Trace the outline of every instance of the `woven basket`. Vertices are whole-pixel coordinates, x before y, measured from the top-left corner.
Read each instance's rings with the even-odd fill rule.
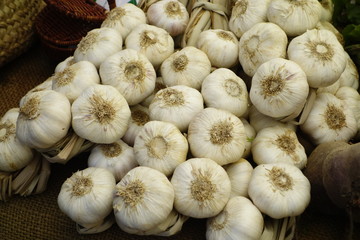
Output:
[[[35,39],[34,24],[37,14],[41,11],[45,4],[42,0],[1,0],[0,3],[0,67],[1,67],[18,56],[22,53],[27,50],[34,40]]]

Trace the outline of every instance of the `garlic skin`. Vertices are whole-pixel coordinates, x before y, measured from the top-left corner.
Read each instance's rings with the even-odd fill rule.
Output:
[[[113,206],[115,218],[118,225],[124,232],[128,228],[139,231],[147,231],[155,227],[159,224],[166,220],[173,208],[174,198],[174,188],[166,176],[162,173],[149,167],[139,166],[129,171],[116,186],[113,201]]]
[[[340,43],[340,44],[344,46],[345,42],[344,43],[344,38],[342,34],[331,22],[325,21],[319,21],[315,28],[315,29],[322,30],[328,30],[334,33],[336,37]]]
[[[288,36],[292,37],[300,35],[305,32],[309,29],[313,29],[320,20],[322,9],[322,7],[318,0],[298,0],[294,1],[290,0],[271,0],[267,12],[267,17],[269,21],[278,25],[283,29]]]
[[[203,80],[201,88],[201,93],[204,99],[205,104],[207,107],[211,107],[226,110],[230,112],[239,117],[243,116],[247,111],[249,103],[249,97],[247,88],[245,82],[239,77],[231,70],[226,68],[218,68],[212,72]]]
[[[100,66],[99,71],[102,84],[106,85],[110,85],[116,88],[126,100],[130,106],[138,104],[151,94],[154,91],[156,78],[156,73],[153,66],[146,56],[132,49],[124,49],[107,58]]]
[[[128,49],[133,49],[145,55],[148,59],[153,65],[155,69],[159,68],[162,62],[174,52],[174,40],[166,30],[159,27],[147,24],[140,24],[133,29],[129,34],[125,40],[125,47]]]
[[[70,66],[75,63],[75,61],[74,56],[70,56],[68,57],[62,61],[57,64],[54,71],[55,73],[60,72],[61,72],[66,68]]]
[[[166,59],[163,62],[160,69],[161,75],[166,86],[184,85],[200,90],[202,83],[204,79],[211,71],[211,63],[206,53],[197,48],[191,46],[187,46],[175,52]]]
[[[258,23],[245,32],[240,39],[239,44],[239,61],[244,71],[247,75],[252,77],[256,71],[259,66],[263,63],[274,58],[285,58],[287,49],[288,39],[286,33],[277,25],[273,23],[268,22],[264,23]]]
[[[320,20],[323,21],[331,22],[333,17],[334,8],[334,4],[332,0],[319,0],[319,3],[320,1],[322,7],[321,16]]]
[[[145,24],[147,20],[145,13],[139,7],[134,4],[128,3],[116,7],[110,10],[107,15],[104,21],[102,22],[101,27],[102,28],[106,27],[115,29],[115,30],[119,31],[123,39],[125,40],[128,34],[137,26],[141,24]]]
[[[345,53],[347,60],[345,69],[337,81],[341,82],[340,83],[340,86],[348,86],[353,88],[357,90],[359,89],[359,73],[356,66],[354,62],[346,51],[345,52]]]
[[[86,60],[94,64],[97,69],[100,65],[106,58],[119,51],[122,50],[123,44],[123,39],[120,33],[116,30],[111,28],[107,28],[103,27],[104,28],[96,28],[88,32],[82,39],[79,43],[73,55],[74,55],[75,62]]]
[[[97,71],[96,67],[92,63],[88,61],[79,61],[65,68],[65,69],[54,74],[53,78],[52,89],[63,94],[68,98],[71,103],[79,96],[84,89],[92,85],[100,83],[100,78]]]
[[[21,143],[16,136],[16,124],[19,113],[19,108],[12,108],[7,110],[0,120],[0,171],[13,172],[21,169],[30,163],[33,158],[34,154],[33,150],[27,146]]]
[[[16,125],[16,137],[24,144],[31,148],[40,149],[45,149],[52,146],[66,136],[71,125],[71,106],[68,98],[64,95],[53,90],[44,90],[40,91],[27,93],[20,101],[20,107],[19,114]]]
[[[341,85],[340,81],[336,80],[338,81],[336,81],[332,84],[326,87],[320,87],[316,89],[316,93],[327,92],[333,94],[335,94],[337,90],[341,87]]]
[[[131,117],[128,128],[125,134],[122,138],[122,140],[126,143],[131,146],[133,146],[136,137],[146,123],[150,121],[149,109],[139,104],[135,105],[130,107],[131,114]]]
[[[177,0],[161,0],[163,1],[158,1],[150,5],[146,13],[147,19],[150,24],[165,29],[173,37],[184,33],[186,28],[189,21],[189,14],[186,8],[186,6]]]
[[[262,234],[264,225],[264,219],[261,212],[259,210],[248,198],[240,196],[231,197],[223,210],[220,214],[207,220],[206,229],[206,239],[209,240],[230,239],[253,240],[261,239]]]
[[[193,88],[187,86],[181,85],[176,86],[168,87],[157,92],[149,107],[150,117],[151,120],[155,120],[169,122],[174,124],[182,132],[186,132],[188,128],[190,122],[195,115],[204,109],[203,97],[199,91]]]
[[[312,29],[299,36],[292,39],[289,44],[287,52],[289,60],[296,62],[303,69],[306,74],[309,86],[315,88],[329,86],[339,79],[346,66],[346,57],[344,49],[335,36],[331,31]]]
[[[150,121],[144,125],[142,130],[138,134],[135,139],[134,146],[134,151],[136,159],[140,166],[146,166],[158,170],[167,176],[171,175],[176,167],[183,162],[186,161],[188,150],[188,143],[186,138],[174,124],[160,121]]]
[[[266,115],[275,118],[285,117],[297,112],[302,109],[306,101],[309,91],[309,85],[305,73],[296,62],[285,59],[279,58],[275,58],[266,62],[259,66],[252,79],[252,85],[249,94],[251,102],[255,106],[257,110]]]
[[[157,76],[155,82],[155,87],[153,92],[140,103],[143,106],[148,108],[151,102],[155,96],[155,95],[158,91],[167,87],[168,87],[164,82],[163,77],[159,76]]]
[[[196,47],[206,53],[213,67],[224,68],[230,68],[238,63],[238,53],[239,51],[238,40],[234,33],[228,30],[218,29],[209,29],[201,32],[198,38]]]
[[[172,177],[171,182],[174,188],[175,194],[174,206],[177,211],[183,215],[195,218],[206,218],[215,216],[224,208],[229,199],[231,190],[231,184],[226,172],[223,168],[214,161],[208,158],[191,158],[176,167]]]
[[[248,185],[252,174],[253,168],[251,164],[246,159],[242,158],[241,159],[233,163],[223,166],[226,171],[229,177],[231,184],[231,197],[238,196],[248,197]]]
[[[94,143],[107,144],[112,143],[121,138],[125,133],[128,127],[131,115],[130,109],[124,97],[119,92],[117,89],[109,85],[104,85],[98,84],[86,88],[82,93],[73,103],[71,107],[72,117],[72,127],[77,135]]]
[[[240,159],[244,153],[246,140],[246,135],[244,126],[240,119],[228,111],[208,107],[197,114],[190,122],[188,132],[188,140],[191,153],[194,157],[201,158],[210,158],[220,165],[223,165],[234,162]]]
[[[135,156],[133,148],[121,140],[118,140],[113,143],[109,144],[99,144],[94,147],[90,152],[88,159],[88,166],[93,167],[104,168],[110,171],[114,176],[116,182],[119,182],[125,175],[128,171],[138,166]]]
[[[256,207],[263,213],[275,219],[279,219],[292,216],[297,216],[303,213],[310,201],[310,183],[299,168],[291,164],[285,163],[273,163],[269,164],[261,164],[255,167],[249,183],[248,191],[250,198]]]

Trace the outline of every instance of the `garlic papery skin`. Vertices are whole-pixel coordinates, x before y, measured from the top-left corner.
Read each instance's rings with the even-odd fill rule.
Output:
[[[334,33],[336,37],[342,46],[343,45],[345,44],[343,35],[342,34],[331,22],[325,21],[321,21],[316,25],[315,29],[322,30],[328,30]]]
[[[329,86],[339,79],[346,66],[346,56],[343,48],[333,33],[327,30],[322,30],[312,29],[299,36],[292,39],[289,43],[287,52],[289,60],[296,62],[303,70],[306,74],[309,86],[315,88]]]
[[[131,117],[128,128],[125,134],[122,138],[122,140],[126,143],[131,146],[133,146],[136,137],[146,123],[150,121],[150,118],[149,109],[139,104],[132,106],[130,108],[131,113]]]
[[[275,118],[279,118],[291,115],[292,114],[303,108],[309,93],[309,85],[305,73],[297,63],[283,58],[275,58],[266,62],[259,66],[252,79],[252,83],[249,94],[251,102],[257,109],[257,110],[266,115]]]
[[[156,75],[155,69],[146,56],[132,49],[124,49],[108,57],[100,66],[99,71],[102,84],[106,85],[110,85],[116,88],[123,96],[127,101],[130,106],[135,105],[139,103],[152,93],[155,87]]]
[[[327,92],[333,94],[335,94],[337,91],[341,86],[340,80],[339,82],[338,80],[336,81],[332,84],[328,86],[324,87],[320,87],[316,89],[316,93]]]
[[[246,138],[245,128],[240,119],[230,112],[224,110],[208,107],[197,114],[190,122],[188,132],[188,140],[191,152],[194,157],[201,158],[211,158],[220,165],[225,165],[239,160],[242,156],[245,150]]]
[[[176,168],[171,179],[171,182],[174,187],[175,195],[174,208],[180,213],[186,216],[197,218],[205,218],[212,217],[220,213],[223,208],[224,208],[230,197],[231,185],[229,178],[225,170],[213,160],[208,158],[190,158]]]
[[[155,69],[159,68],[162,62],[174,52],[174,40],[166,30],[159,27],[147,24],[140,24],[133,29],[129,34],[125,40],[125,45],[127,49],[133,49],[138,51],[146,56],[153,65]]]
[[[153,92],[140,103],[143,106],[148,108],[151,102],[155,96],[155,95],[158,91],[167,87],[167,86],[164,82],[163,78],[161,76],[157,76],[155,82],[155,87]]]
[[[68,57],[56,65],[54,72],[56,73],[59,72],[63,71],[64,69],[70,66],[75,63],[75,61],[74,56],[70,56]]]
[[[116,186],[113,202],[114,215],[118,226],[125,231],[127,227],[138,231],[147,231],[155,227],[164,221],[173,209],[174,199],[174,188],[173,186],[165,175],[159,171],[145,166],[139,166],[129,171]]]
[[[31,148],[40,149],[45,149],[52,146],[66,136],[71,125],[71,107],[70,102],[66,96],[53,90],[44,90],[40,91],[27,93],[20,101],[20,107],[19,114],[16,125],[16,137],[24,144]]]
[[[235,196],[230,199],[223,210],[216,216],[208,219],[206,226],[206,240],[232,239],[251,240],[255,240],[260,239],[261,235],[263,231],[264,223],[264,219],[260,211],[248,198],[240,196]]]
[[[146,166],[158,170],[167,176],[171,175],[176,167],[183,162],[186,161],[188,150],[188,143],[186,138],[174,124],[168,122],[158,121],[150,121],[144,125],[142,130],[138,134],[135,139],[134,146],[135,157],[140,166]]]
[[[307,156],[304,148],[299,141],[297,137],[296,132],[286,127],[275,126],[265,128],[259,131],[253,141],[251,150],[253,159],[256,164],[272,163],[281,162],[289,163],[294,165],[300,169],[304,168],[307,162]]]
[[[252,77],[256,71],[259,66],[263,63],[271,59],[276,58],[285,58],[287,49],[288,39],[285,32],[277,25],[273,23],[268,22],[264,23],[258,23],[245,32],[240,39],[239,44],[239,60],[243,70],[247,75]]]
[[[254,127],[251,125],[250,124],[248,120],[243,117],[240,118],[240,119],[244,126],[245,130],[246,137],[245,148],[244,152],[242,156],[244,158],[250,156],[251,152],[251,148],[252,142],[256,135],[256,131]]]
[[[88,157],[88,166],[93,167],[104,168],[108,170],[114,175],[116,182],[119,182],[125,175],[129,171],[134,168],[138,166],[135,156],[133,148],[121,140],[118,140],[114,142],[109,144],[99,144],[94,147],[91,151]]]
[[[208,57],[204,52],[199,49],[192,46],[187,46],[175,52],[166,59],[163,62],[160,69],[161,75],[166,86],[184,85],[200,90],[202,83],[204,79],[211,71],[211,63]]]
[[[238,40],[234,33],[228,30],[218,29],[209,29],[201,32],[198,38],[197,42],[196,47],[206,53],[213,67],[222,68],[229,68],[235,66],[238,62],[238,53],[239,51]]]
[[[100,65],[106,58],[119,51],[122,50],[123,44],[123,39],[120,33],[116,30],[111,28],[107,28],[103,27],[104,28],[96,28],[88,32],[85,37],[82,38],[77,47],[73,55],[76,62],[85,60],[92,62],[98,69]]]
[[[253,168],[253,166],[246,159],[242,158],[241,159],[233,163],[223,166],[226,171],[229,177],[231,184],[231,197],[238,196],[248,197],[248,185],[252,174]]]
[[[338,80],[339,81],[341,86],[348,86],[353,88],[357,90],[359,89],[359,73],[356,66],[354,62],[346,51],[345,52],[347,60],[345,69]]]
[[[249,97],[247,88],[245,82],[239,77],[231,70],[226,68],[218,68],[212,72],[203,80],[201,88],[201,93],[204,99],[205,104],[207,107],[211,107],[226,110],[230,112],[239,117],[241,117],[247,112],[249,103]]]
[[[79,171],[77,171],[62,184],[57,200],[58,205],[61,211],[67,215],[71,219],[78,224],[86,228],[90,228],[100,226],[104,220],[112,211],[112,206],[113,194],[115,187],[115,179],[113,175],[109,170],[102,168],[89,167]]]
[[[186,6],[177,0],[164,0],[153,3],[149,8],[146,13],[147,19],[150,24],[165,29],[173,37],[184,33],[186,28],[189,21],[189,14],[186,8]]]
[[[201,112],[204,108],[203,98],[200,92],[193,88],[187,86],[181,85],[175,85],[177,86],[168,87],[157,92],[149,107],[150,117],[151,120],[155,120],[169,122],[174,124],[182,132],[186,132],[188,128],[190,122],[197,113]]]
[[[288,36],[292,37],[300,35],[305,32],[309,29],[313,29],[320,20],[322,9],[322,7],[318,0],[271,0],[267,12],[268,21],[276,24],[280,26],[285,32]]]
[[[320,1],[322,7],[321,16],[320,20],[323,21],[331,22],[333,17],[334,7],[334,5],[333,0],[319,0],[319,3]]]
[[[29,164],[33,158],[34,155],[33,150],[19,141],[16,136],[16,124],[19,113],[19,108],[11,108],[5,112],[0,121],[0,171],[11,172],[19,170]]]
[[[307,118],[304,123],[300,125],[300,129],[305,133],[312,139],[313,143],[317,145],[321,143],[333,141],[349,141],[356,134],[357,130],[357,123],[353,112],[346,102],[329,93],[319,93],[317,95],[312,108]]]
[[[53,79],[52,89],[63,94],[68,98],[71,103],[79,96],[84,89],[92,85],[100,83],[100,78],[97,71],[96,67],[92,63],[88,61],[79,61],[65,68],[63,71],[55,73],[52,79]]]
[[[134,4],[127,3],[120,6],[113,8],[107,15],[104,21],[102,22],[101,27],[107,27],[112,28],[120,32],[122,39],[126,39],[127,35],[137,26],[141,24],[145,24],[147,20],[144,11]]]
[[[270,0],[238,0],[233,4],[231,15],[229,21],[229,28],[237,37],[241,39],[242,35],[252,27],[256,24],[262,22],[267,22],[267,11]]]
[[[256,207],[263,213],[275,219],[278,219],[291,216],[297,216],[303,213],[310,201],[310,183],[301,170],[292,164],[284,163],[273,163],[269,164],[260,164],[254,168],[249,184],[248,191],[250,198]]]
[[[125,99],[116,88],[109,85],[103,85],[100,84],[87,87],[73,103],[71,107],[72,117],[72,127],[77,135],[94,143],[105,144],[112,143],[123,137],[128,127],[131,115],[130,109]]]

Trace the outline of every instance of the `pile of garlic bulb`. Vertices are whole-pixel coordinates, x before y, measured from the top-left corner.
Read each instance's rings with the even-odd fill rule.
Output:
[[[147,6],[147,11],[129,3],[111,10],[103,25],[89,32],[80,42],[74,54],[57,65],[54,75],[28,93],[21,102],[16,135],[24,145],[44,152],[73,132],[81,151],[89,151],[88,168],[78,171],[65,182],[60,191],[58,201],[61,210],[77,223],[79,233],[91,233],[105,231],[114,223],[129,234],[168,236],[178,233],[189,218],[207,219],[206,239],[261,239],[264,232],[269,238],[268,219],[290,219],[283,222],[294,224],[295,217],[303,213],[311,200],[309,180],[302,173],[311,150],[305,147],[305,141],[314,146],[327,141],[358,141],[360,137],[360,103],[358,70],[338,39],[336,29],[331,27],[332,8],[326,9],[316,0],[266,0],[243,0],[231,1],[232,7],[227,29],[208,29],[200,33],[197,46],[180,47],[179,40],[192,11],[185,12],[188,1],[167,0],[143,1],[138,6]],[[191,1],[194,5],[211,6],[211,1]]]

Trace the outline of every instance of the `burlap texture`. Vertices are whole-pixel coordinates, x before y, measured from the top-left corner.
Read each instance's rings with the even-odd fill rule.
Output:
[[[109,239],[139,240],[137,239],[150,240],[163,239],[166,237],[142,236],[132,235],[125,233],[116,225],[104,232],[98,234],[88,235],[81,235],[77,233],[75,225],[67,216],[60,211],[57,205],[57,198],[61,185],[73,172],[86,167],[86,160],[89,153],[83,153],[65,165],[55,164],[51,165],[52,170],[51,177],[48,183],[48,188],[44,193],[27,197],[22,197],[16,196],[6,202],[0,202],[0,239],[4,240],[31,239],[63,240],[78,239]],[[1,117],[10,107],[17,107],[20,99],[26,92],[49,77],[53,73],[56,63],[50,61],[39,44],[35,44],[30,50],[14,61],[0,69],[0,109]],[[296,230],[296,239],[301,240],[336,240],[345,239],[344,237],[346,222],[345,218],[326,216],[309,209],[298,219],[298,224]],[[200,240],[205,239],[205,231],[206,229],[204,220],[191,219],[185,223],[181,232],[174,236],[165,238],[175,240]],[[360,239],[360,232],[359,225],[355,225],[354,239]]]

